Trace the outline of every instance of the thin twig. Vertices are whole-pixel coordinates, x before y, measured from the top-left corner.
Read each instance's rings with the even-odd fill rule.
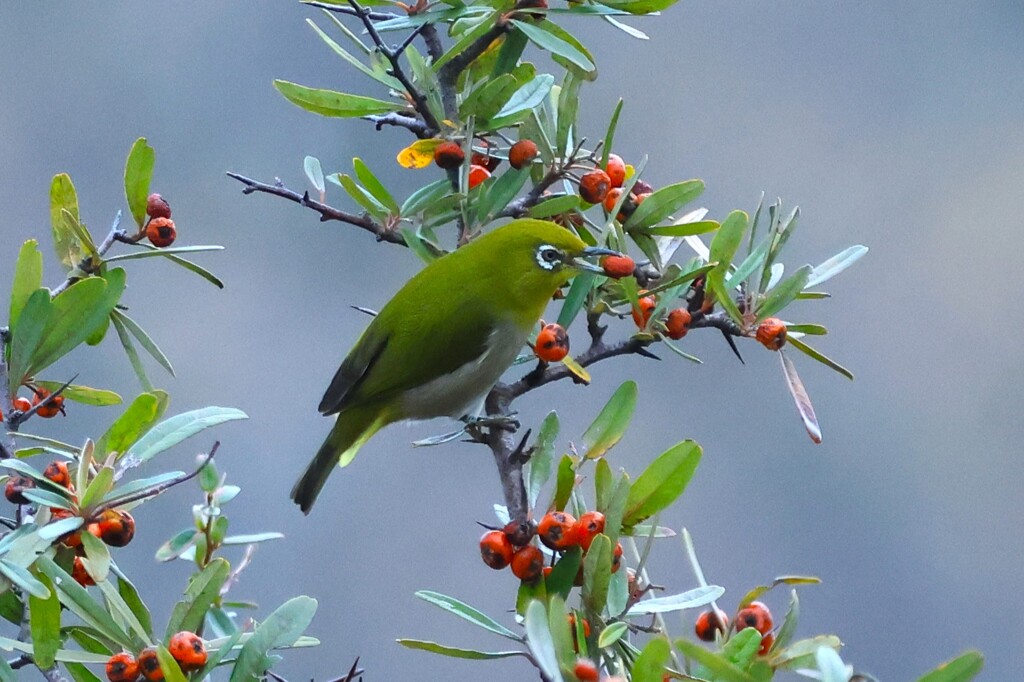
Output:
[[[374,123],[376,131],[380,131],[385,125],[405,128],[411,131],[420,139],[427,139],[433,137],[433,132],[429,126],[419,119],[411,116],[396,112],[392,112],[387,114],[377,115],[371,115],[363,116],[362,119]]]
[[[600,342],[591,345],[586,351],[575,358],[578,364],[584,367],[612,357],[636,354],[652,358],[658,358],[646,348],[654,342],[644,338],[633,337],[610,345]],[[517,398],[530,391],[550,383],[575,376],[564,364],[550,365],[542,372],[532,372],[528,375],[510,384],[500,384],[495,390],[500,390],[507,393],[512,399]]]
[[[82,260],[77,269],[87,274],[96,274],[102,264],[102,258],[115,242],[122,241],[127,237],[127,233],[120,228],[121,212],[119,209],[109,231],[104,239],[98,247],[95,255],[88,255]],[[70,276],[51,291],[51,297],[55,297],[81,278],[76,276]]]
[[[213,445],[201,463],[190,473],[182,475],[158,485],[153,486],[133,494],[112,499],[97,508],[94,514],[97,516],[108,509],[125,505],[137,501],[154,497],[171,488],[194,478],[211,462],[220,446],[220,441],[215,441]],[[122,472],[138,464],[126,461],[122,467]]]
[[[334,4],[306,1],[306,5],[349,16],[360,16],[359,12],[351,7],[347,7]],[[367,16],[374,21],[384,21],[401,18],[401,15],[392,13],[366,10]]]
[[[279,181],[272,186],[229,171],[228,176],[239,181],[244,185],[243,194],[249,194],[256,192],[265,193],[281,197],[309,208],[320,214],[322,223],[333,220],[347,223],[361,228],[374,234],[378,240],[406,246],[405,240],[400,233],[377,222],[367,215],[357,215],[345,212],[310,198],[308,192],[301,194],[284,186]]]
[[[444,64],[438,72],[438,80],[441,86],[443,96],[446,89],[455,90],[455,85],[460,74],[476,59],[483,54],[494,41],[509,30],[509,25],[504,17],[500,15],[494,26],[460,53]]]

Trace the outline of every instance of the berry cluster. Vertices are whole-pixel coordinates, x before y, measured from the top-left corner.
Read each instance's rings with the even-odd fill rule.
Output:
[[[483,152],[473,152],[470,161],[470,167],[468,175],[468,185],[471,190],[488,179],[501,162],[501,157],[491,154],[492,144],[482,139]],[[446,170],[458,169],[465,161],[465,153],[459,142],[449,140],[440,143],[434,150],[434,161],[437,166]],[[511,145],[507,152],[507,158],[511,166],[518,170],[529,167],[538,156],[539,152],[536,143],[531,140],[523,139]]]
[[[604,514],[594,511],[585,512],[578,520],[565,511],[547,512],[536,526],[512,521],[502,529],[488,531],[480,539],[481,556],[485,564],[494,569],[499,570],[509,566],[516,577],[525,582],[533,582],[548,574],[552,566],[545,567],[544,553],[532,540],[536,536],[544,546],[556,553],[563,552],[578,546],[585,552],[589,549],[595,537],[604,531],[605,523]],[[623,551],[621,544],[617,543],[613,553],[611,569],[612,573],[619,571]],[[582,566],[575,582],[582,584]]]
[[[767,606],[759,601],[752,601],[737,612],[731,624],[725,612],[717,608],[704,611],[698,617],[695,624],[695,632],[698,638],[704,641],[713,642],[719,637],[723,637],[729,633],[731,625],[735,632],[739,632],[747,628],[755,628],[762,636],[759,655],[766,655],[770,650],[775,640],[772,630],[774,624],[771,613]]]
[[[59,414],[64,414],[64,395],[54,395],[46,388],[26,384],[33,394],[31,399],[20,396],[15,397],[12,401],[13,408],[18,412],[25,413],[37,406],[35,414],[44,418],[52,418]],[[3,421],[3,414],[0,410],[0,421]]]
[[[135,520],[128,511],[117,509],[107,509],[94,516],[84,519],[84,531],[98,538],[110,547],[123,547],[130,543],[135,533]],[[96,583],[87,570],[83,561],[84,551],[82,539],[82,528],[60,537],[61,543],[75,551],[71,575],[81,586],[90,586]],[[73,501],[77,504],[77,497],[70,470],[66,462],[53,460],[43,471],[43,475],[48,481],[69,491]],[[24,491],[36,488],[36,481],[26,476],[15,475],[6,480],[4,495],[9,502],[19,505],[28,504],[32,501],[24,495]],[[76,515],[72,510],[55,507],[49,507],[49,514],[54,521],[72,517]]]
[[[106,674],[109,682],[136,682],[141,677],[150,682],[160,682],[165,679],[164,672],[161,668],[155,647],[147,647],[140,652],[137,657],[128,652],[121,652],[111,657],[106,664]],[[187,674],[200,669],[207,664],[208,656],[204,641],[193,632],[181,631],[172,636],[168,644],[168,650],[182,671]]]
[[[159,193],[153,193],[148,196],[146,209],[148,220],[143,229],[145,236],[154,246],[162,248],[170,246],[176,240],[176,231],[175,224],[171,217],[171,209],[169,204]]]
[[[623,186],[630,172],[622,158],[615,154],[609,154],[607,162],[603,167],[591,170],[582,175],[579,180],[579,195],[588,204],[602,204],[607,214],[611,214],[622,201],[615,218],[624,223],[640,204],[648,198],[653,191],[653,187],[643,180],[637,180],[626,198],[622,199],[624,191]]]

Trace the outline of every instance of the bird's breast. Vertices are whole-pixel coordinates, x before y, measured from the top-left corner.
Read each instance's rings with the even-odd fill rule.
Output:
[[[404,414],[410,419],[426,419],[447,416],[455,418],[478,414],[486,395],[516,358],[526,341],[527,333],[512,322],[500,324],[489,336],[483,353],[453,371],[438,377],[422,385],[403,392],[400,398]]]

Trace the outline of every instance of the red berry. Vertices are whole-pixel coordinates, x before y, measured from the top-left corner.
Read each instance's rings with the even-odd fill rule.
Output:
[[[156,651],[153,647],[148,647],[139,653],[138,662],[141,673],[148,682],[161,682],[164,678],[164,674],[160,666]]]
[[[176,230],[174,221],[168,218],[156,218],[149,221],[146,228],[146,235],[149,241],[155,246],[160,248],[170,246],[175,241],[176,235]]]
[[[603,205],[606,212],[610,213],[614,208],[619,199],[622,194],[622,189],[617,187],[608,191],[603,201]]]
[[[171,209],[168,202],[158,193],[153,193],[148,196],[147,201],[146,214],[151,218],[171,218]]]
[[[777,318],[768,318],[761,322],[756,331],[756,340],[770,350],[778,350],[782,348],[786,342],[787,338],[787,333],[785,325],[782,321]]]
[[[512,145],[509,151],[508,157],[510,165],[516,169],[521,169],[530,165],[539,153],[536,143],[528,139],[524,139],[518,141]]]
[[[600,676],[598,668],[592,660],[580,658],[576,661],[573,672],[576,678],[581,682],[599,682]]]
[[[637,304],[632,310],[632,316],[634,321],[638,328],[645,329],[657,304],[655,298],[651,296],[642,296],[639,300]]]
[[[564,551],[577,543],[573,530],[577,520],[567,512],[555,511],[546,514],[538,524],[537,533],[543,543],[552,550]]]
[[[749,627],[753,627],[764,636],[773,628],[773,622],[771,614],[767,606],[759,601],[754,601],[737,613],[735,619],[735,627],[737,632]]]
[[[622,187],[626,178],[626,166],[622,158],[618,154],[610,153],[608,157],[608,161],[604,168],[611,182],[611,186],[614,188]]]
[[[516,577],[525,582],[533,582],[542,576],[544,565],[544,558],[543,554],[539,548],[533,545],[527,545],[515,551],[511,563],[511,570]]]
[[[515,549],[528,544],[537,531],[531,522],[527,521],[522,522],[514,519],[504,526],[502,530]]]
[[[679,308],[672,311],[668,316],[666,323],[666,328],[668,337],[674,340],[682,339],[688,333],[689,327],[692,317],[688,310],[684,308]]]
[[[605,257],[602,261],[602,266],[605,274],[610,277],[617,279],[633,275],[635,270],[635,263],[633,259],[626,255],[613,255]]]
[[[483,182],[491,176],[490,171],[485,167],[478,165],[471,165],[468,177],[468,185],[471,190]]]
[[[32,406],[38,405],[48,398],[51,398],[46,404],[41,406],[36,410],[36,414],[44,418],[50,418],[54,417],[61,412],[64,400],[63,395],[52,396],[49,390],[42,388],[37,388],[32,400]]]
[[[209,659],[203,640],[193,632],[181,631],[172,636],[168,645],[168,649],[172,656],[179,665],[183,672],[190,672],[201,669]]]
[[[774,644],[775,640],[774,634],[764,634],[761,641],[761,645],[758,653],[763,656],[767,654],[770,650]]]
[[[568,621],[572,635],[574,651],[578,653],[579,649],[577,638],[577,621],[576,616],[573,612],[568,615]],[[590,636],[591,630],[589,622],[585,619],[581,619],[581,624],[584,640]]]
[[[71,478],[67,463],[60,461],[53,461],[47,465],[43,473],[44,477],[58,485],[67,488],[71,487]]]
[[[611,573],[616,573],[620,569],[621,565],[621,561],[623,553],[623,548],[621,543],[617,543],[613,553],[611,571]]]
[[[135,682],[138,678],[140,674],[139,665],[135,658],[130,653],[122,652],[109,657],[105,669],[107,677],[110,682]]]
[[[596,169],[583,175],[580,180],[579,185],[579,193],[582,199],[591,204],[595,204],[600,203],[605,200],[611,188],[611,181],[607,173],[600,169]]]
[[[88,530],[108,545],[115,547],[123,547],[130,543],[134,536],[136,527],[134,519],[128,511],[108,509],[102,514],[99,520],[89,525]],[[94,525],[99,533],[94,532]]]
[[[709,609],[700,614],[697,619],[695,625],[695,631],[698,638],[704,641],[711,642],[715,641],[717,631],[724,635],[728,629],[728,617],[722,610],[718,609],[713,610]]]
[[[5,496],[7,500],[14,504],[28,504],[31,502],[22,494],[24,490],[35,488],[35,481],[28,477],[17,475],[13,475],[7,481],[5,487]]]
[[[481,556],[485,564],[496,570],[503,569],[511,563],[515,551],[508,537],[504,532],[497,530],[485,532],[480,541],[480,548]]]
[[[565,358],[569,351],[569,338],[564,328],[557,324],[546,324],[541,330],[534,345],[534,351],[538,358],[547,362],[558,362]]]
[[[605,527],[605,517],[603,513],[595,511],[588,511],[583,514],[577,522],[575,527],[574,534],[578,543],[584,551],[588,550],[595,536],[602,533]]]
[[[18,397],[13,400],[13,408],[22,412],[26,412],[31,409],[32,405],[30,400],[24,397]]]
[[[72,576],[74,580],[83,586],[88,586],[95,585],[95,581],[85,568],[82,558],[76,556],[73,563]]]
[[[444,169],[453,169],[458,167],[464,162],[464,152],[462,148],[458,143],[451,141],[445,141],[438,145],[434,151],[434,158],[435,164]]]

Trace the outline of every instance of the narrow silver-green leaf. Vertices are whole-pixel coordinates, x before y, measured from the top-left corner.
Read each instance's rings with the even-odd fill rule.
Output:
[[[124,174],[124,182],[126,199],[131,213],[136,223],[140,228],[145,224],[147,216],[146,212],[148,195],[155,161],[155,151],[148,144],[145,138],[138,138],[134,143],[127,157]]]

